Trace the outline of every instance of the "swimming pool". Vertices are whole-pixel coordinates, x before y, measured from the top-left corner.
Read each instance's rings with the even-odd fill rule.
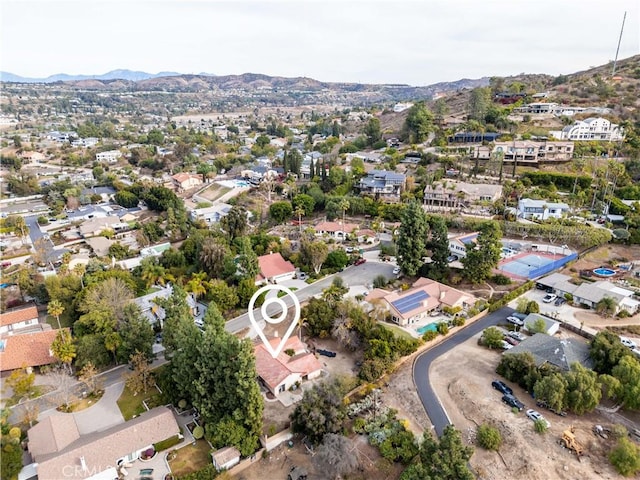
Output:
[[[437,325],[439,324],[434,322],[423,326],[416,329],[417,333],[421,335],[428,331],[437,331]]]
[[[593,270],[593,273],[598,276],[603,277],[610,277],[615,275],[616,271],[612,269],[601,267]]]
[[[243,188],[252,187],[251,183],[245,180],[232,179],[230,180],[223,180],[216,182],[220,185],[229,188]]]

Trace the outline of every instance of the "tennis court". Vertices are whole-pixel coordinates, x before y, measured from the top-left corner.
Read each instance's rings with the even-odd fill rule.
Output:
[[[510,273],[517,276],[525,278],[532,278],[531,274],[544,266],[554,262],[554,258],[550,258],[542,255],[534,254],[527,254],[520,257],[510,257],[505,263],[498,267],[501,271]]]

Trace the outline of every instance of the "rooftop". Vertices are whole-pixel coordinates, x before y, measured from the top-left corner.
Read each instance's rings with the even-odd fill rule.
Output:
[[[279,252],[265,255],[258,257],[260,273],[264,278],[270,278],[289,273],[295,272],[296,268],[292,263],[284,259]]]
[[[46,365],[56,362],[56,358],[52,355],[51,346],[57,334],[57,330],[45,330],[43,331],[11,335],[6,335],[0,339],[0,371],[8,371],[20,368],[24,366],[32,367]]]
[[[536,333],[536,334],[520,343],[504,353],[505,355],[528,352],[532,354],[538,366],[545,363],[549,363],[563,370],[569,370],[572,363],[577,362],[586,367],[591,368],[592,364],[589,354],[589,347],[587,343],[575,338],[567,339],[561,339],[542,333]]]
[[[38,319],[38,312],[36,306],[30,306],[26,308],[21,308],[13,310],[0,313],[0,326],[5,326],[14,324],[29,320]]]

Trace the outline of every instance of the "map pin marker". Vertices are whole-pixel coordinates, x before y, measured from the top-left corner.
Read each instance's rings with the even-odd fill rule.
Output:
[[[249,302],[248,311],[249,320],[268,351],[274,358],[278,356],[295,328],[300,318],[301,310],[300,303],[297,297],[289,288],[278,285],[265,285],[253,294]],[[274,349],[264,333],[254,315],[254,304],[262,294],[273,290],[283,292],[292,299],[294,308],[294,315],[286,333],[282,336],[281,340],[276,349]],[[289,308],[286,304],[285,297],[280,297],[276,296],[270,298],[266,298],[260,309],[261,315],[265,322],[276,325],[285,320]],[[268,310],[269,306],[274,304],[280,307],[280,315],[274,318],[269,315]]]

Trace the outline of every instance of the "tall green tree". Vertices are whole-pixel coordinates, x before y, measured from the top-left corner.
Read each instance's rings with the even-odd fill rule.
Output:
[[[71,373],[71,364],[76,356],[76,346],[69,329],[59,329],[51,346],[51,351],[58,360],[64,364],[66,369]]]
[[[188,304],[186,300],[186,293],[184,289],[178,285],[172,285],[172,294],[165,300],[158,299],[157,302],[163,309],[165,313],[163,332],[163,345],[169,354],[174,352],[179,346],[175,337],[181,329],[181,324],[193,324],[194,320]]]
[[[248,237],[242,237],[237,240],[238,248],[237,247],[238,257],[238,269],[240,278],[242,279],[246,278],[254,280],[259,272],[258,256],[256,254],[252,246],[251,241]]]
[[[205,424],[206,435],[214,444],[216,448],[232,445],[239,449],[243,456],[249,455],[257,449],[262,428],[263,400],[256,379],[255,359],[251,342],[247,339],[241,340],[234,335],[223,330],[219,331],[212,327],[207,327],[204,332],[195,366],[198,376],[194,384],[193,401]]]
[[[306,265],[311,267],[317,275],[320,271],[323,264],[327,258],[328,254],[328,247],[325,242],[318,240],[314,241],[305,239],[301,242],[300,249],[302,260]]]
[[[612,369],[612,376],[619,380],[622,388],[621,399],[625,408],[636,410],[640,410],[640,361],[630,356],[624,356],[617,365]]]
[[[427,217],[421,205],[414,201],[408,204],[402,214],[399,235],[397,243],[398,263],[404,273],[409,276],[415,276],[420,268],[423,264],[423,257],[425,253],[428,228]]]
[[[564,376],[560,373],[555,373],[544,377],[534,385],[534,390],[535,398],[546,402],[549,406],[551,408],[557,411],[563,411],[567,405],[567,393],[568,383]]]
[[[228,214],[223,217],[220,222],[222,229],[228,234],[230,243],[234,241],[235,239],[244,235],[248,228],[248,221],[247,212],[245,208],[235,205],[231,209]]]
[[[436,279],[440,279],[445,275],[448,270],[449,245],[448,236],[448,231],[445,220],[442,216],[434,215],[429,218],[430,238],[428,243],[428,247],[431,251],[431,262],[429,265],[429,273],[433,275]]]
[[[485,122],[485,117],[491,103],[491,90],[487,87],[479,87],[472,90],[468,106],[468,118],[483,123]]]
[[[273,220],[279,224],[284,222],[285,220],[290,219],[293,213],[293,207],[289,201],[278,201],[271,204],[269,208],[269,215]]]
[[[622,475],[628,477],[632,476],[640,472],[640,447],[625,437],[623,437],[618,440],[617,446],[609,453],[609,460],[616,470]]]
[[[120,362],[124,362],[137,352],[142,353],[147,359],[151,359],[153,354],[152,347],[155,340],[153,328],[149,322],[142,314],[138,305],[134,303],[129,303],[124,310],[122,319],[118,326],[118,332],[121,338],[121,342],[117,350],[117,356]]]
[[[497,267],[500,258],[502,245],[501,242],[502,234],[499,225],[493,221],[489,221],[482,224],[479,229],[479,233],[476,239],[476,245],[472,242],[467,244],[466,253],[462,260],[464,268],[463,274],[465,278],[476,284],[483,282],[492,275],[492,270]]]
[[[382,133],[379,118],[373,117],[366,123],[363,132],[366,137],[367,146],[371,146],[383,139],[382,138]]]
[[[567,407],[577,414],[581,415],[587,412],[593,411],[600,402],[602,395],[602,389],[598,379],[598,375],[592,370],[588,369],[576,362],[571,364],[570,371],[565,374],[565,378],[567,382]]]
[[[614,333],[608,330],[604,330],[597,333],[591,343],[589,354],[594,364],[594,370],[602,374],[611,374],[613,369],[620,361],[623,357],[632,355],[629,349],[621,343],[620,338]]]
[[[426,106],[425,102],[417,102],[408,110],[403,129],[403,139],[408,141],[411,143],[423,143],[427,138],[429,133],[433,131],[433,116]]]
[[[346,416],[346,409],[343,399],[345,392],[340,382],[334,381],[314,385],[312,389],[305,391],[302,399],[297,405],[291,416],[293,430],[307,436],[313,444],[319,444],[326,434],[337,433],[343,429]]]

